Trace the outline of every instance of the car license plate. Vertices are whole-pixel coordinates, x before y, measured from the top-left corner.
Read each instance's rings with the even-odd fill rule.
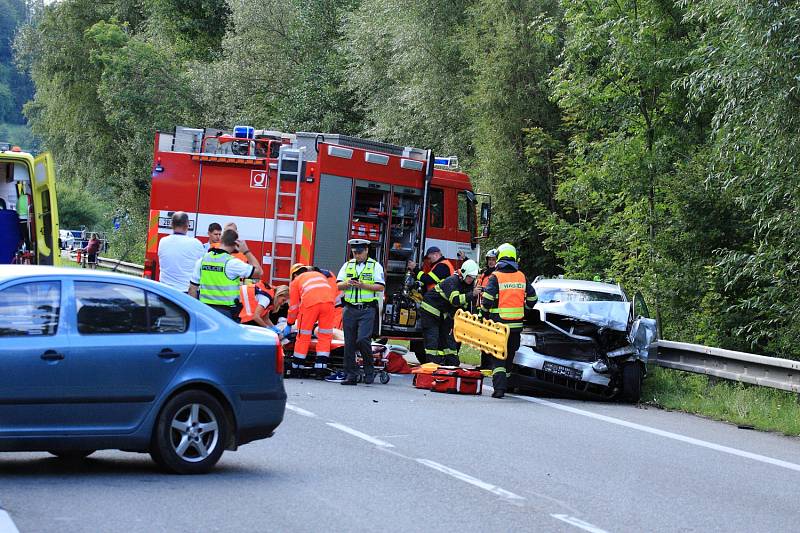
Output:
[[[568,367],[556,364],[549,362],[544,362],[543,367],[543,371],[577,380],[580,380],[582,376],[582,371]]]

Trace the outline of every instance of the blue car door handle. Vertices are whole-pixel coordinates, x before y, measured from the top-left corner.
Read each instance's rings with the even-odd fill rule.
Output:
[[[172,350],[168,348],[164,348],[158,354],[160,358],[167,359],[173,359],[179,357],[181,354]]]
[[[47,350],[40,356],[42,360],[49,361],[55,361],[64,359],[64,355],[53,350]]]

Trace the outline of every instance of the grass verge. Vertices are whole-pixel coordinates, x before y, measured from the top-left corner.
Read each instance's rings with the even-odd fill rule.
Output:
[[[707,376],[656,367],[645,381],[642,397],[642,403],[662,408],[681,411],[760,430],[779,432],[787,435],[796,436],[800,435],[800,405],[796,394],[780,390],[738,383],[722,381],[715,382]]]

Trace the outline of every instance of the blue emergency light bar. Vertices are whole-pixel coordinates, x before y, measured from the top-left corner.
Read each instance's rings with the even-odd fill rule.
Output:
[[[434,157],[434,167],[439,169],[448,170],[454,170],[458,169],[458,158],[455,156],[448,157]]]

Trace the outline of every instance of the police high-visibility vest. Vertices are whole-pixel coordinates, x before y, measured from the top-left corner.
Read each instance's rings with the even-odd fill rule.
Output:
[[[275,289],[266,287],[261,280],[257,283],[252,285],[240,285],[240,291],[239,298],[242,305],[242,309],[239,316],[242,323],[249,322],[254,319],[258,303],[256,298],[257,294],[266,294],[270,299],[271,303],[268,307],[264,309],[260,315],[262,318],[268,314],[273,307],[275,295]]]
[[[511,272],[502,272],[496,271],[492,274],[497,278],[499,289],[496,307],[491,309],[490,312],[498,316],[502,322],[514,327],[522,327],[521,322],[525,315],[526,281],[525,274],[519,271]]]
[[[375,266],[378,262],[369,257],[359,276],[356,271],[356,262],[354,258],[347,262],[345,272],[345,281],[352,279],[356,279],[367,284],[375,284]],[[378,292],[370,290],[354,287],[349,287],[344,290],[344,299],[345,303],[358,304],[377,302],[379,297]]]
[[[225,266],[233,257],[225,251],[211,250],[202,257],[201,264],[200,285],[199,290],[200,294],[199,301],[210,305],[227,306],[233,306],[239,294],[240,283],[238,278],[231,281],[225,273]]]

